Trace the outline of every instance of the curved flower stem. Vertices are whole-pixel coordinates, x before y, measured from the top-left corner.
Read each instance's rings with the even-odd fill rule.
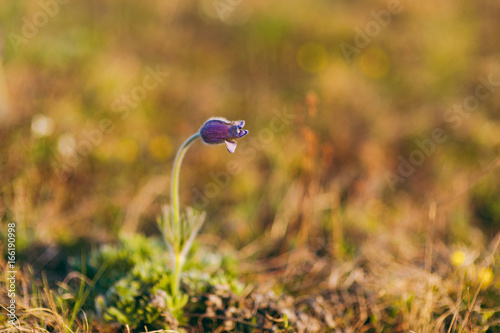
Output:
[[[178,236],[182,236],[182,229],[179,222],[180,213],[179,204],[179,181],[180,167],[185,154],[189,147],[192,142],[200,136],[200,133],[194,134],[185,141],[178,151],[174,161],[174,165],[172,170],[171,185],[172,214],[172,219],[174,222]],[[173,251],[180,252],[179,244],[175,244],[177,248]]]
[[[174,224],[171,229],[174,234],[174,239],[176,244],[172,244],[173,264],[174,268],[172,286],[172,294],[174,298],[177,296],[179,288],[180,276],[185,260],[185,255],[182,250],[185,242],[184,237],[184,229],[180,222],[179,191],[179,183],[180,167],[185,154],[192,142],[198,138],[201,134],[197,133],[194,134],[185,141],[178,151],[174,161],[171,180],[171,198],[172,204],[171,215],[171,221]]]

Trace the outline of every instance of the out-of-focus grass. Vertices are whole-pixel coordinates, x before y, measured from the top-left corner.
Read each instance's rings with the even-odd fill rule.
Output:
[[[500,26],[500,6],[492,1],[445,1],[440,3],[402,2],[402,10],[349,64],[339,51],[340,42],[353,43],[356,27],[363,29],[373,18],[369,12],[388,8],[385,1],[338,2],[240,2],[225,24],[217,17],[211,1],[163,2],[154,0],[143,3],[130,1],[70,2],[58,6],[58,13],[15,50],[11,34],[22,35],[24,16],[29,20],[43,9],[38,1],[1,2],[0,7],[3,59],[0,71],[0,214],[17,223],[17,243],[20,260],[32,264],[37,274],[44,269],[52,283],[68,274],[67,254],[79,256],[82,249],[117,240],[120,233],[135,232],[158,235],[155,222],[161,204],[168,202],[168,175],[176,148],[210,116],[219,115],[232,119],[245,119],[250,132],[232,157],[222,147],[194,146],[186,158],[181,177],[182,204],[207,202],[208,219],[203,232],[214,242],[237,253],[242,278],[297,297],[313,297],[323,290],[349,292],[339,302],[365,315],[393,306],[394,331],[441,329],[455,323],[470,331],[467,321],[487,325],[498,322],[498,315],[485,315],[498,310],[499,266],[494,246],[500,223],[499,179],[500,123],[499,119],[500,91],[499,86],[455,127],[444,118],[447,111],[475,93],[481,77],[500,81],[500,47],[495,38]],[[442,128],[447,137],[404,181],[391,186],[387,173],[397,174],[399,162],[420,148],[416,141],[429,139],[436,128]],[[121,98],[138,90],[152,69],[169,73],[135,105],[127,106]],[[90,139],[84,135],[100,128],[102,120],[109,119],[112,130]],[[293,115],[278,131],[272,125],[276,112]],[[492,272],[492,283],[480,289],[479,272]],[[457,250],[471,260],[462,266],[451,264]],[[240,170],[224,183],[221,173],[236,166]],[[467,311],[476,290],[480,290],[475,309]],[[344,328],[356,328],[357,323],[346,320]]]

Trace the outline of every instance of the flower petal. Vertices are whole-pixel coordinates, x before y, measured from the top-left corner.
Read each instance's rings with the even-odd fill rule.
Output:
[[[244,120],[239,120],[241,121],[236,121],[233,123],[241,129],[243,126],[244,128],[245,122]]]
[[[236,138],[240,138],[244,136],[250,132],[247,130],[239,130],[241,131],[237,134]]]
[[[211,144],[215,144],[222,143],[224,140],[231,139],[237,134],[237,128],[230,123],[220,119],[210,119],[201,127],[199,132],[202,139],[205,143]]]
[[[230,153],[234,153],[237,146],[237,143],[234,141],[229,141],[227,140],[225,141],[227,149]]]

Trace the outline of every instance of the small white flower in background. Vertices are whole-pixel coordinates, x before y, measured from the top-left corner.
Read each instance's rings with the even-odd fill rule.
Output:
[[[58,150],[63,156],[68,157],[74,155],[76,151],[76,140],[73,134],[65,134],[58,138],[57,147]]]
[[[37,114],[33,116],[31,124],[31,129],[32,135],[36,138],[40,138],[45,137],[50,135],[54,132],[55,126],[53,119],[47,116],[41,114]]]

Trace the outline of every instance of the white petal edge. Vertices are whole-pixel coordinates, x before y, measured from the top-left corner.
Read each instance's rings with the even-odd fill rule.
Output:
[[[232,141],[225,141],[227,149],[230,153],[234,153],[237,146],[237,143]]]

